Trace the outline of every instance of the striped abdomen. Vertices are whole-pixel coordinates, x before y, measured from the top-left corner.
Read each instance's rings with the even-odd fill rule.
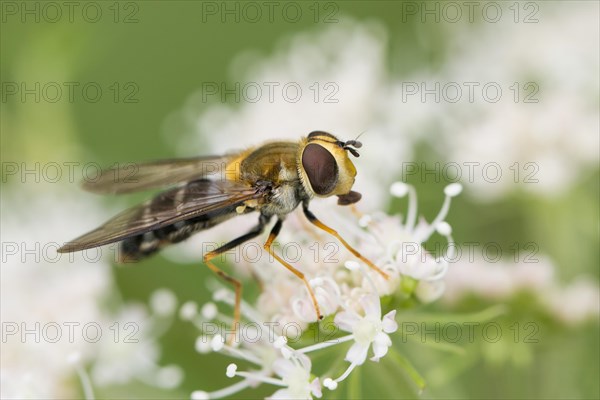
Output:
[[[229,206],[222,209],[170,225],[138,235],[127,238],[120,243],[120,250],[119,257],[121,262],[128,262],[137,261],[153,254],[167,245],[180,242],[188,238],[196,232],[210,228],[236,215],[237,215],[235,206]]]

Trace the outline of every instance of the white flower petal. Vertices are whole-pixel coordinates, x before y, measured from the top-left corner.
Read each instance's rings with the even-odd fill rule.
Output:
[[[310,371],[311,371],[312,367],[312,363],[310,358],[305,354],[299,353],[300,352],[295,352],[293,353],[296,358],[296,359],[305,370]]]
[[[294,314],[298,317],[300,321],[305,322],[317,322],[317,317],[314,306],[311,300],[303,298],[297,298],[292,301],[292,307]]]
[[[390,347],[382,344],[376,343],[373,343],[373,352],[374,356],[370,359],[373,361],[378,362],[380,358],[386,355],[388,351],[389,348]]]
[[[445,282],[441,280],[436,281],[420,281],[418,285],[415,290],[415,294],[419,301],[425,303],[429,303],[434,301],[441,297],[444,292],[445,288]]]
[[[270,396],[265,399],[270,400],[290,400],[294,399],[294,397],[288,389],[279,389]]]
[[[291,358],[293,354],[292,350],[291,350],[287,347],[281,347],[280,351],[281,351],[282,356],[286,359],[290,359]]]
[[[430,226],[427,222],[423,217],[420,217],[418,222],[417,225],[413,231],[413,238],[414,242],[418,243],[422,243],[425,242],[429,238]]]
[[[386,333],[381,332],[376,335],[374,342],[372,344],[374,356],[370,359],[373,361],[378,362],[380,358],[387,354],[389,348],[392,344],[390,337]]]
[[[309,385],[310,390],[313,395],[318,398],[321,398],[322,396],[321,384],[320,383],[319,378],[315,378]]]
[[[359,301],[365,312],[365,316],[371,316],[381,320],[381,309],[380,300],[378,296],[374,294],[368,294],[361,297]]]
[[[438,280],[444,277],[447,271],[449,266],[447,261],[445,259],[441,258],[440,259],[436,261],[436,268],[435,273],[432,274],[425,279],[431,281]]]
[[[329,292],[323,287],[317,287],[315,290],[315,295],[317,299],[318,304],[320,305],[322,314],[325,316],[335,313],[339,307],[339,303],[336,296]],[[313,313],[314,316],[314,310]]]
[[[349,311],[344,311],[337,314],[334,319],[334,323],[342,330],[348,332],[352,332],[355,325],[360,321],[360,317],[356,313]]]
[[[282,378],[288,375],[295,369],[295,364],[294,366],[293,362],[288,359],[280,358],[278,358],[273,362],[272,367],[273,371],[280,377]]]
[[[392,342],[390,338],[386,333],[380,332],[375,336],[374,342],[372,343],[377,344],[384,345],[388,347],[392,345]]]
[[[287,343],[287,338],[284,336],[278,336],[274,342],[274,344],[273,344],[276,349],[280,349],[286,345]]]
[[[348,351],[346,355],[345,360],[355,364],[359,365],[363,364],[367,357],[368,347],[357,343],[354,343]]]
[[[385,315],[382,320],[382,328],[383,332],[388,333],[392,333],[398,330],[398,325],[395,320],[396,310],[392,310]]]

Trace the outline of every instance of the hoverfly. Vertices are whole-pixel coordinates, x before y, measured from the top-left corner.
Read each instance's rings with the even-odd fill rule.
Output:
[[[308,208],[310,200],[316,197],[338,196],[338,205],[350,205],[361,200],[361,194],[352,190],[357,170],[347,154],[359,157],[357,149],[363,145],[357,140],[341,141],[329,133],[316,131],[297,142],[279,141],[269,143],[240,152],[223,156],[214,156],[162,161],[140,164],[133,179],[127,179],[120,167],[104,170],[97,180],[84,182],[84,188],[90,192],[120,194],[156,188],[169,188],[146,202],[120,213],[98,228],[75,239],[59,249],[58,253],[75,252],[120,241],[120,256],[122,261],[137,261],[156,252],[168,244],[180,242],[197,232],[214,226],[237,215],[255,211],[259,213],[258,224],[245,234],[204,255],[203,260],[211,270],[235,287],[234,328],[240,320],[241,283],[217,267],[211,260],[217,256],[261,234],[272,218],[277,218],[263,247],[275,259],[304,282],[312,300],[318,320],[322,317],[316,297],[304,274],[274,252],[272,244],[281,229],[285,217],[301,204],[304,214],[312,224],[334,236],[355,256],[386,278],[387,274],[353,248],[333,229],[322,223]]]

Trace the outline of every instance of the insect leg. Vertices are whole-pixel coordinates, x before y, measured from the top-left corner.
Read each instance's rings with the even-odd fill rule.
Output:
[[[314,293],[311,287],[305,277],[303,273],[298,270],[288,263],[282,258],[275,253],[272,247],[273,242],[279,233],[281,229],[282,225],[282,220],[278,219],[276,223],[272,229],[267,240],[264,245],[264,249],[280,263],[296,276],[303,281],[308,291],[314,306],[317,316],[318,321],[323,318],[317,301]]]
[[[268,218],[261,216],[259,219],[259,224],[249,232],[204,255],[203,260],[210,269],[220,277],[234,286],[235,292],[234,318],[233,323],[233,328],[236,330],[241,318],[241,302],[242,286],[240,281],[234,278],[213,264],[211,260],[221,254],[261,234],[264,229],[265,224],[268,222]]]
[[[340,236],[338,232],[330,227],[322,223],[308,208],[308,203],[305,202],[303,205],[303,211],[308,220],[313,224],[319,228],[323,230],[337,238],[342,244],[347,249],[355,256],[365,263],[371,268],[380,274],[386,279],[389,279],[389,275],[378,267],[373,263],[369,260],[363,256]]]

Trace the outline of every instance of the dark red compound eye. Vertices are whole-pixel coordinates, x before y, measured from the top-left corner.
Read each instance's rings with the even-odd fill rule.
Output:
[[[306,172],[312,188],[317,195],[325,195],[333,191],[337,183],[338,177],[338,167],[335,159],[329,151],[323,147],[317,144],[308,144],[305,148],[302,157],[302,164]]]

